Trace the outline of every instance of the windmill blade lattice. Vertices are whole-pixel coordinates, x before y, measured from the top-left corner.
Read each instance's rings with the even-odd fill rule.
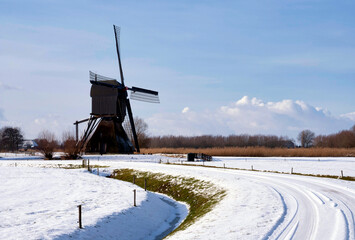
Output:
[[[119,49],[120,51],[120,32],[121,28],[118,26],[114,25],[114,30],[116,42]]]
[[[90,81],[113,81],[111,80],[118,81],[115,79],[111,78],[100,75],[95,73],[91,71],[89,71]]]
[[[152,94],[148,93],[141,92],[132,90],[130,95],[130,99],[146,102],[155,103],[160,103],[159,96],[157,95]]]
[[[120,55],[120,49],[119,45],[120,37],[120,27],[119,27],[115,25],[113,25],[114,29],[115,38],[116,46],[117,55],[118,59],[120,75],[122,85],[124,85],[124,79],[122,67]]]

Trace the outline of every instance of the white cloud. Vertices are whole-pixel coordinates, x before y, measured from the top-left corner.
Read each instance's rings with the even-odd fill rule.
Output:
[[[182,111],[182,113],[186,113],[190,110],[189,107],[185,107]]]
[[[36,125],[42,125],[46,123],[47,122],[45,118],[37,118],[39,119],[35,119],[34,122]]]
[[[227,106],[222,106],[214,110],[208,110],[197,112],[189,110],[178,114],[157,114],[147,120],[150,131],[153,135],[185,135],[218,134],[224,135],[235,134],[268,134],[285,135],[295,138],[299,132],[304,129],[310,129],[317,134],[329,134],[341,130],[350,128],[354,123],[355,119],[355,113],[348,114],[339,117],[335,117],[325,110],[321,108],[312,106],[302,101],[284,100],[276,102],[266,102],[260,99],[245,96],[234,103]]]
[[[349,113],[341,115],[341,117],[347,118],[355,122],[355,112],[350,112],[352,113]]]

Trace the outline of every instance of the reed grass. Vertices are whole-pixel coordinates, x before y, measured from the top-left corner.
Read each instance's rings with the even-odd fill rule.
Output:
[[[141,153],[148,154],[162,153],[165,154],[177,154],[198,153],[202,153],[213,156],[230,156],[253,157],[355,157],[355,148],[292,148],[294,149],[281,148],[252,147],[241,148],[239,147],[224,147],[222,148],[147,148],[141,149]]]

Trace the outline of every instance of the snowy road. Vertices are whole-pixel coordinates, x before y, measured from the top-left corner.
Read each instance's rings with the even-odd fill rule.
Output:
[[[355,239],[355,233],[354,229],[355,225],[354,219],[355,203],[355,191],[338,184],[339,181],[324,181],[318,178],[282,175],[276,176],[264,176],[268,174],[254,173],[242,173],[238,172],[237,175],[257,179],[261,184],[268,185],[278,193],[282,201],[284,210],[282,216],[270,232],[271,239]]]
[[[223,234],[226,239],[237,239],[241,238],[258,239],[355,239],[355,223],[354,219],[355,207],[355,183],[334,179],[321,178],[292,175],[221,169],[172,165],[119,163],[120,167],[129,167],[172,174],[181,174],[215,182],[229,190],[229,195],[235,195],[243,200],[245,205],[251,206],[241,209],[242,204],[236,199],[227,200],[227,210],[223,203],[201,220],[185,232],[178,233],[170,238],[179,240],[182,236],[186,239],[213,239]],[[254,215],[256,219],[261,219],[268,214],[267,221],[256,223],[250,221],[246,224],[238,219],[238,215],[243,221],[245,216]],[[236,227],[235,232],[224,225],[226,221]],[[213,229],[213,232],[204,233],[200,228]],[[256,197],[263,200],[254,203]],[[244,199],[243,194],[249,194],[248,198]],[[248,231],[255,227],[257,228],[252,232]],[[264,209],[261,212],[258,208]],[[249,229],[245,231],[239,229]],[[235,209],[231,205],[235,205]]]

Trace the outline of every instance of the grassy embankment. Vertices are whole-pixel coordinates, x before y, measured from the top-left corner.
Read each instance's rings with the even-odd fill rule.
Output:
[[[148,191],[161,193],[169,196],[177,201],[186,202],[189,206],[189,213],[184,222],[176,229],[173,232],[185,229],[198,219],[211,210],[225,195],[225,190],[218,188],[210,182],[200,180],[193,178],[188,178],[157,173],[146,172],[129,169],[119,169],[114,171],[111,177],[120,180],[131,182],[133,181],[133,176],[135,176],[135,184],[143,188],[144,188],[144,179],[147,178],[147,189]]]
[[[251,147],[242,148],[236,147],[225,147],[223,148],[147,148],[141,149],[141,153],[145,153],[146,154],[150,153],[179,154],[185,154],[193,152],[202,153],[207,154],[213,156],[230,156],[253,157],[355,157],[355,148],[296,148],[292,149],[282,148]]]

